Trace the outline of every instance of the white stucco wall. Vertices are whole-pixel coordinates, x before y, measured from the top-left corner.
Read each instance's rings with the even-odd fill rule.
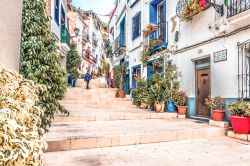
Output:
[[[11,0],[13,1],[5,0],[1,0],[0,11],[0,30],[1,34],[0,37],[0,66],[13,70],[19,71],[20,55],[21,36],[22,14],[23,1],[21,0]]]

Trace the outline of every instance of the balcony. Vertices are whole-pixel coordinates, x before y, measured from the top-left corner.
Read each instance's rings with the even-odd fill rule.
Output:
[[[93,38],[92,41],[93,46],[96,47],[97,47],[97,44],[98,42],[96,38]]]
[[[114,42],[114,46],[113,51],[114,49],[114,54],[117,55],[123,54],[126,50],[126,37],[125,33],[120,33],[122,34],[119,34],[117,38],[116,38]]]
[[[82,41],[85,43],[89,42],[89,34],[87,32],[83,32],[82,37]]]
[[[92,63],[96,63],[96,57],[95,59],[89,50],[83,50],[83,58],[88,61]]]
[[[250,0],[229,0],[227,10],[227,17],[229,18],[244,12],[250,9]]]
[[[150,24],[144,30],[144,49],[148,51],[150,55],[151,55],[157,52],[162,50],[167,49],[168,39],[167,40],[168,34],[167,36],[168,28],[168,23],[169,22],[163,21],[157,24],[158,25]]]

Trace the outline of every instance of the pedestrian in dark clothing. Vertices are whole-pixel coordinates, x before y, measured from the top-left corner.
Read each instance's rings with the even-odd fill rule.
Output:
[[[68,84],[71,88],[72,86],[73,78],[71,74],[69,74],[68,77]]]
[[[90,73],[88,71],[85,75],[84,80],[85,80],[87,84],[86,89],[89,89],[89,83],[92,78]]]

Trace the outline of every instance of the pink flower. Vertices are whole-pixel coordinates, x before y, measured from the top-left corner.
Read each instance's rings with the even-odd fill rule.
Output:
[[[199,5],[204,8],[208,5],[207,4],[206,0],[199,0]]]

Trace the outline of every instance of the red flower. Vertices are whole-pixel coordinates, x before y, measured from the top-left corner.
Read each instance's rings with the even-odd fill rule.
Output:
[[[199,0],[199,5],[204,8],[208,5],[207,4],[206,0]]]

